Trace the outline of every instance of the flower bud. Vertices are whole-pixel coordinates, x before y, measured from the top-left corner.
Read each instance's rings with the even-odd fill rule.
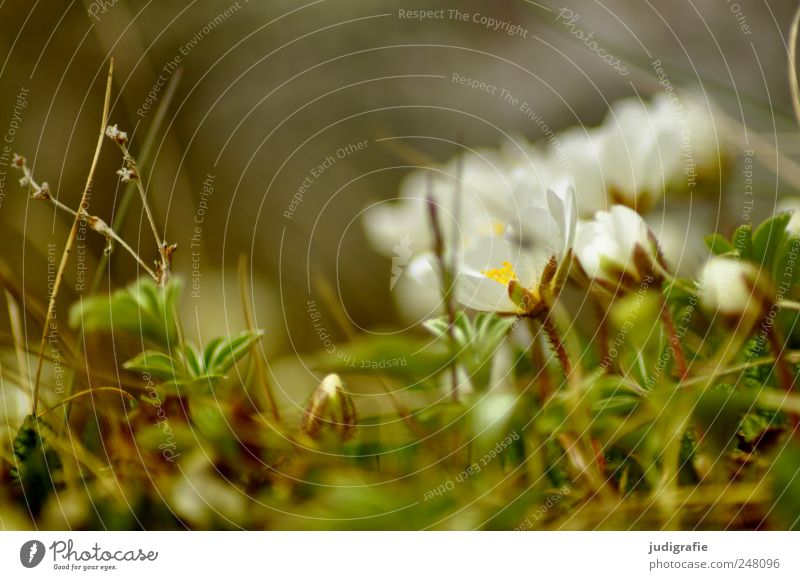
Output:
[[[311,438],[316,440],[320,438],[322,429],[326,426],[339,434],[341,440],[346,441],[354,436],[357,422],[357,415],[355,407],[348,393],[344,390],[341,378],[336,374],[328,374],[313,392],[304,413],[301,424],[301,431]]]
[[[603,211],[597,212],[594,220],[580,225],[575,246],[575,253],[581,268],[591,281],[612,292],[616,292],[620,289],[632,290],[646,280],[651,283],[661,278],[661,272],[667,269],[661,256],[657,240],[641,216],[633,210],[625,206],[617,205],[607,212]]]
[[[725,317],[739,317],[747,313],[759,313],[763,312],[768,295],[766,284],[756,268],[752,264],[735,259],[723,257],[716,257],[709,260],[701,273],[700,282],[702,292],[700,301],[707,310],[718,312]]]

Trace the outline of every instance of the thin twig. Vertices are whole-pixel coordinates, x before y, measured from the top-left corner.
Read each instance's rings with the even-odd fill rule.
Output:
[[[432,194],[432,180],[429,173],[427,181],[426,203],[427,203],[429,219],[434,239],[434,251],[440,270],[440,282],[442,286],[442,295],[448,319],[448,326],[447,330],[451,350],[455,355],[456,345],[454,332],[455,322],[455,312],[450,295],[452,280],[452,273],[446,259],[444,237],[439,219],[438,208]],[[458,385],[457,368],[454,360],[450,363],[451,387],[451,396],[455,402],[458,398],[457,389]]]
[[[19,375],[23,384],[19,385],[32,396],[30,385],[29,370],[27,362],[27,350],[25,345],[21,312],[19,306],[13,296],[8,290],[4,290],[6,300],[7,304],[12,335],[19,368]]]
[[[662,302],[660,315],[669,339],[670,346],[673,348],[676,366],[679,374],[679,381],[682,381],[688,373],[688,369],[686,360],[681,343],[677,335],[676,329],[674,325],[667,301],[662,294],[661,300]]]
[[[794,382],[794,378],[790,369],[784,357],[785,346],[782,341],[778,331],[773,325],[766,334],[775,357],[775,364],[779,380],[782,388],[787,392],[792,392]]]
[[[148,273],[152,277],[156,280],[156,274],[144,261],[135,250],[122,239],[116,232],[97,216],[92,216],[82,208],[77,211],[68,206],[52,195],[46,182],[39,184],[28,167],[24,157],[16,156],[15,161],[18,168],[22,171],[34,198],[39,201],[50,201],[55,208],[65,212],[82,222],[86,222],[90,229],[103,236],[108,240],[113,240],[120,244]]]
[[[93,395],[99,392],[116,392],[132,401],[137,401],[134,397],[127,392],[116,387],[99,387],[96,388],[84,390],[65,398],[54,406],[37,415],[37,418],[41,418],[56,409],[64,405],[69,402],[86,395]]]
[[[43,355],[49,328],[49,321],[54,315],[55,303],[74,241],[77,235],[80,217],[76,216],[69,234],[54,281],[53,288],[50,295],[42,338],[40,343],[39,354],[34,382],[33,415],[37,413],[40,384],[43,365]],[[113,57],[110,62],[106,86],[100,131],[91,166],[87,177],[86,184],[81,196],[79,207],[85,207],[94,181],[94,176],[105,137],[105,131],[108,120],[113,74]]]
[[[157,278],[156,274],[133,248],[110,227],[105,226],[102,232],[92,227],[89,228],[111,239],[125,249],[154,280]],[[58,208],[77,218],[81,221],[93,222],[99,219],[95,216],[92,216],[83,210],[76,211],[54,198],[49,197],[53,204]]]
[[[143,185],[139,168],[135,159],[130,153],[126,144],[117,142],[123,154],[125,162],[130,165],[135,172],[136,176],[133,180],[136,184],[137,189],[139,192],[148,221],[151,227],[157,246],[160,251],[164,244],[158,231],[156,223],[148,202],[146,192]]]
[[[169,110],[170,105],[176,93],[177,87],[182,76],[183,68],[177,68],[171,77],[167,85],[163,96],[155,113],[152,124],[148,130],[139,153],[138,168],[148,165],[158,135]],[[111,227],[117,231],[122,230],[130,205],[138,190],[137,185],[131,180],[125,189],[119,207],[115,210]],[[92,292],[96,292],[99,288],[104,273],[110,259],[110,255],[113,250],[113,245],[109,244],[101,258],[96,271],[92,286]]]

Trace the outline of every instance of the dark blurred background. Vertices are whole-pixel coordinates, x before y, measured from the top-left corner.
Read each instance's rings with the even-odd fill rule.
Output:
[[[794,131],[788,87],[785,44],[795,3],[785,0],[739,0],[565,1],[559,4],[512,0],[442,2],[337,0],[303,2],[207,0],[187,2],[108,1],[104,2],[8,0],[0,5],[0,134],[16,123],[12,149],[26,154],[38,179],[47,181],[65,203],[77,205],[94,148],[109,57],[116,59],[112,121],[132,134],[131,150],[137,153],[178,63],[182,76],[154,157],[146,170],[153,209],[169,240],[179,244],[175,267],[187,280],[187,309],[197,314],[198,332],[240,328],[241,320],[236,263],[242,252],[252,260],[258,325],[267,328],[270,351],[317,350],[321,345],[306,312],[308,297],[320,294],[313,278],[326,279],[354,324],[369,329],[398,327],[398,316],[389,292],[390,260],[370,250],[358,218],[369,202],[393,198],[409,166],[450,159],[458,140],[472,147],[501,145],[507,132],[542,141],[542,129],[497,96],[452,83],[453,73],[501,87],[530,104],[552,130],[601,121],[611,100],[638,92],[653,92],[650,61],[661,58],[674,84],[703,91],[727,112],[773,142]],[[46,295],[47,243],[62,247],[72,220],[54,214],[51,206],[28,200],[7,167],[0,203],[0,244],[3,260],[32,291]],[[114,171],[121,165],[119,153],[109,142],[104,150],[89,211],[109,221],[121,194]],[[150,260],[157,256],[138,203],[121,233]],[[366,148],[339,159],[314,179],[293,211],[291,201],[311,171],[340,148],[366,141]],[[628,65],[628,76],[607,65],[573,31],[578,27]],[[134,262],[118,250],[110,268],[115,285],[134,277]],[[400,10],[445,10],[446,17],[422,21],[400,17]],[[514,36],[472,20],[475,13],[518,27]],[[197,216],[203,218],[199,252],[193,263],[191,242]],[[90,238],[91,269],[102,251],[102,240]],[[389,136],[433,136],[444,141],[425,139],[375,142]],[[200,270],[199,296],[191,297],[192,270]],[[74,283],[65,285],[64,305],[76,298]],[[203,197],[203,182],[213,174],[213,194]],[[25,108],[15,117],[19,92],[26,89]],[[764,172],[760,186],[775,189],[776,180]],[[580,17],[566,28],[563,7]],[[469,15],[467,22],[449,16],[453,7]]]

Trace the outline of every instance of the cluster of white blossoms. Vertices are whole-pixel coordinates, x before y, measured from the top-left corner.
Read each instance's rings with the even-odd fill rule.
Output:
[[[657,240],[644,218],[669,194],[690,191],[701,177],[719,175],[727,149],[708,105],[689,99],[678,101],[661,95],[648,104],[634,97],[614,103],[601,126],[592,128],[578,127],[560,133],[544,148],[518,139],[498,150],[468,150],[441,167],[421,169],[407,176],[395,201],[376,204],[366,210],[363,221],[368,238],[377,250],[393,258],[393,272],[400,270],[405,281],[394,288],[400,306],[411,319],[435,313],[440,296],[429,204],[434,203],[447,255],[455,258],[454,297],[464,306],[478,310],[535,315],[558,293],[575,255],[585,274],[603,287],[630,285],[666,269]],[[686,246],[685,226],[669,224],[669,212],[652,213],[649,221],[660,234],[676,232],[674,243],[661,244],[661,248],[684,250]]]

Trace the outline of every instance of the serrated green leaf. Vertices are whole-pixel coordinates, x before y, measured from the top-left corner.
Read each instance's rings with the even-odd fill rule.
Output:
[[[177,343],[177,331],[174,319],[182,284],[178,277],[173,277],[166,288],[157,288],[152,279],[143,277],[128,286],[109,295],[98,295],[83,299],[71,307],[69,317],[70,325],[77,328],[82,326],[86,331],[109,330],[117,332],[124,332],[134,337],[141,337],[150,342],[167,348]]]

